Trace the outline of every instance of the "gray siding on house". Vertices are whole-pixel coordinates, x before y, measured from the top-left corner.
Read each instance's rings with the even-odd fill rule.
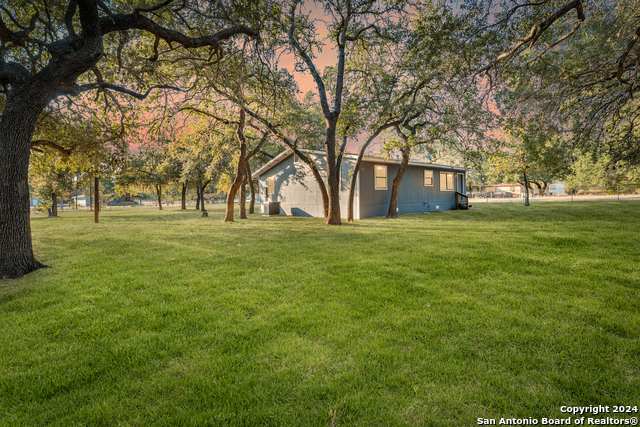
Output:
[[[302,162],[294,163],[294,156],[290,155],[282,161],[259,176],[259,190],[262,197],[266,194],[268,178],[274,177],[274,194],[270,194],[267,200],[280,202],[281,214],[286,215],[322,217],[322,196],[317,183],[309,167]],[[325,162],[316,155],[308,154],[315,162],[322,176],[326,177]]]
[[[260,195],[264,201],[279,201],[282,215],[323,217],[322,196],[312,172],[304,162],[295,162],[292,154],[260,174],[258,184]],[[455,191],[440,191],[440,172],[453,172],[455,176],[455,188],[458,192],[458,176],[461,170],[443,166],[431,165],[425,166],[409,165],[401,182],[398,204],[399,214],[419,213],[437,210],[441,211],[455,209]],[[390,200],[392,183],[400,164],[394,163],[363,161],[360,171],[354,199],[354,215],[355,219],[387,215]],[[344,158],[342,163],[340,193],[341,216],[346,219],[350,178],[355,164],[355,158]],[[374,165],[387,165],[387,190],[374,190]],[[326,180],[326,163],[323,153],[306,153],[316,164],[322,177]],[[424,169],[433,170],[433,186],[424,186]],[[274,177],[274,193],[265,198],[269,177]]]
[[[419,166],[409,165],[406,170],[400,186],[398,200],[398,214],[420,213],[438,210],[439,211],[456,209],[455,191],[440,191],[440,172],[451,172],[455,173],[454,186],[457,192],[457,174],[463,172],[451,168],[432,166]],[[360,171],[360,218],[386,216],[388,212],[391,195],[392,183],[399,169],[400,164],[380,162],[363,162]],[[387,190],[375,190],[374,165],[387,165]],[[433,170],[433,186],[424,186],[424,170]]]
[[[269,201],[280,201],[281,215],[324,217],[321,191],[309,167],[302,161],[294,163],[294,156],[290,155],[260,175],[259,180],[259,188],[260,194],[263,198],[266,193],[268,178],[274,176],[274,194],[269,196]],[[355,160],[351,159],[343,159],[341,170],[341,181],[340,194],[341,216],[346,219],[349,183]],[[315,163],[322,177],[326,180],[326,161],[323,155],[319,155],[315,153],[306,153]],[[354,201],[354,209],[357,213],[357,197]]]

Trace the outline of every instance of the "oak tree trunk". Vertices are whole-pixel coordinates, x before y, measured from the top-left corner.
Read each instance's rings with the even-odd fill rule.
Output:
[[[525,206],[530,206],[529,199],[529,184],[528,179],[526,173],[523,173],[525,190],[525,195],[526,193],[525,200]]]
[[[410,149],[401,149],[402,157],[402,161],[399,169],[393,181],[392,187],[391,198],[387,218],[397,218],[398,216],[397,210],[398,202],[399,190],[403,177],[408,165],[410,154]]]
[[[225,222],[233,222],[234,220],[233,216],[234,214],[235,197],[242,183],[241,173],[239,171],[234,180],[231,185],[227,196],[226,205]],[[243,146],[241,150],[240,157],[238,161],[238,170],[243,166],[242,161],[243,163],[245,151]]]
[[[201,189],[199,184],[196,190],[197,192],[196,205],[195,209],[198,210],[200,209],[200,199]]]
[[[57,207],[57,195],[54,193],[52,197],[52,207],[51,207],[49,216],[52,217],[56,217],[58,216]]]
[[[226,204],[225,222],[233,222],[235,196],[242,183],[245,172],[246,148],[246,141],[244,135],[245,115],[245,111],[241,108],[238,126],[236,131],[236,135],[240,146],[240,152],[239,154],[236,175],[233,182],[230,187],[227,197]]]
[[[161,184],[157,184],[156,186],[158,202],[159,210],[163,210],[162,203],[162,188]]]
[[[246,172],[248,179],[250,193],[250,197],[249,214],[254,214],[255,212],[255,195],[256,195],[254,182],[253,182],[251,170],[249,163],[248,161],[246,164]]]
[[[199,175],[198,178],[198,190],[199,204],[201,212],[201,213],[205,213],[206,212],[204,196],[204,189],[208,183],[203,184],[201,175]]]
[[[0,119],[0,279],[4,277],[17,278],[45,266],[36,260],[33,254],[31,238],[28,175],[31,140],[39,116],[47,102],[39,98],[37,93],[13,93],[13,88],[7,96],[5,108]],[[15,101],[21,97],[25,99],[20,102]]]
[[[240,188],[239,202],[240,218],[243,219],[247,219],[246,206],[246,182],[247,178],[246,171],[246,162],[243,175],[243,179]]]
[[[186,210],[186,194],[187,184],[185,183],[182,184],[181,203],[181,208],[182,210]]]
[[[94,177],[94,221],[95,223],[99,223],[99,213],[100,209],[99,192],[99,179],[96,174]]]
[[[326,151],[327,169],[328,204],[325,214],[325,224],[330,225],[338,225],[342,224],[341,217],[339,200],[340,184],[339,175],[340,171],[336,164],[336,157],[335,148],[336,134],[337,118],[327,121],[327,130],[325,144]]]

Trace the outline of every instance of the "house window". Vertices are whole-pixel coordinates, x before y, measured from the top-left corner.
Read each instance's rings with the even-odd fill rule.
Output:
[[[454,174],[452,173],[442,173],[441,171],[440,176],[440,190],[443,191],[454,191]]]
[[[433,171],[429,170],[424,170],[424,186],[433,186]]]
[[[387,190],[387,166],[379,165],[375,165],[375,190]]]
[[[274,194],[275,190],[275,179],[274,177],[270,177],[267,179],[268,189],[268,195],[270,195]]]
[[[556,188],[557,188],[555,184],[553,184],[549,186],[549,189],[552,190],[556,190]]]
[[[510,191],[512,192],[516,192],[516,187],[514,186],[512,187],[510,187]]]

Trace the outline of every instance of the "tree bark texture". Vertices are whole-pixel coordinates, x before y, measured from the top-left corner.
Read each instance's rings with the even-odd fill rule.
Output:
[[[250,197],[249,214],[254,214],[255,212],[255,186],[252,177],[251,168],[248,161],[247,161],[246,166],[246,174],[248,178],[248,181],[250,193]]]
[[[243,170],[243,179],[240,188],[239,201],[240,219],[247,219],[246,204],[246,185],[247,179],[246,164],[245,160],[245,166]]]
[[[249,214],[254,214],[255,198],[255,189],[252,177],[251,169],[249,161],[254,156],[260,151],[260,149],[266,140],[268,139],[269,131],[266,131],[263,135],[261,139],[254,149],[249,152],[246,156],[245,165],[245,171],[246,177],[245,182],[248,181],[251,197],[249,209]],[[246,213],[245,216],[246,219]]]
[[[206,212],[204,196],[204,188],[208,185],[209,181],[208,181],[203,184],[202,180],[202,176],[200,173],[198,176],[198,192],[199,204],[201,212],[202,213]]]
[[[398,218],[397,208],[398,204],[399,189],[405,172],[407,168],[410,156],[410,149],[405,148],[400,150],[402,154],[402,161],[399,169],[393,181],[392,188],[391,196],[387,218]]]
[[[525,206],[530,206],[529,199],[529,184],[526,172],[523,173],[523,174],[525,190],[525,195],[526,193],[525,200]]]
[[[52,204],[49,215],[51,217],[57,217],[57,195],[54,193],[52,197]]]
[[[95,223],[99,223],[99,213],[100,209],[99,192],[99,178],[94,173],[94,221]]]
[[[186,196],[187,184],[185,183],[182,184],[181,201],[181,208],[182,210],[186,210]]]
[[[13,95],[9,93],[0,122],[0,277],[17,278],[45,266],[36,260],[33,254],[31,238],[28,175],[31,140],[39,115],[46,105],[46,100],[38,99],[37,94],[31,93]],[[16,102],[16,98],[22,95],[27,98],[27,102]]]
[[[339,199],[340,181],[338,176],[340,171],[336,164],[336,154],[335,149],[337,120],[337,116],[336,119],[328,120],[327,125],[325,146],[326,150],[327,172],[328,202],[328,208],[325,214],[325,224],[330,225],[338,225],[342,224],[341,217]]]
[[[162,186],[161,184],[157,184],[156,187],[157,195],[159,210],[163,210],[162,203]]]
[[[240,145],[240,150],[238,160],[236,176],[230,187],[227,197],[226,204],[225,222],[233,222],[235,196],[242,183],[245,172],[246,148],[246,142],[244,134],[245,118],[245,111],[241,108],[239,121],[236,132],[237,139]]]

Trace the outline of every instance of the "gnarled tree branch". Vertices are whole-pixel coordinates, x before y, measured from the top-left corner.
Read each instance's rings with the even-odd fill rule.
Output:
[[[529,43],[529,49],[537,42],[541,35],[559,19],[575,8],[578,20],[575,29],[555,43],[556,44],[565,39],[576,32],[578,28],[585,19],[582,3],[583,0],[573,0],[563,6],[548,18],[533,25],[528,35],[512,46],[510,50],[499,55],[493,62],[482,69],[479,72],[487,71],[495,67],[501,61],[506,58],[512,57],[518,53],[522,47]]]
[[[67,149],[59,145],[47,140],[35,140],[31,142],[31,149],[35,151],[42,152],[38,147],[47,147],[51,148],[55,150],[59,153],[65,158],[69,157],[72,151]]]
[[[105,89],[112,90],[126,94],[131,96],[137,99],[142,100],[146,99],[152,90],[157,89],[169,89],[178,91],[182,91],[182,89],[173,86],[163,85],[156,85],[152,86],[143,94],[138,93],[129,89],[120,86],[105,82],[96,82],[98,83],[84,84],[86,85],[76,86],[71,93],[73,95],[77,95],[83,92],[95,89]]]

